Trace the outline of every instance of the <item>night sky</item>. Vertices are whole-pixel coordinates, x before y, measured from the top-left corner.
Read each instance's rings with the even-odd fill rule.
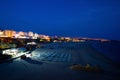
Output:
[[[113,39],[120,40],[120,0],[0,0],[0,29],[11,29],[19,31],[31,31],[36,32],[40,34],[46,34],[52,36],[56,35],[61,36],[79,37],[83,37],[102,38]]]

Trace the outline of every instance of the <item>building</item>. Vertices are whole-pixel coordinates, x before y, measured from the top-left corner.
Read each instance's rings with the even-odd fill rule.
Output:
[[[12,37],[16,35],[16,31],[12,30],[4,30],[3,32],[5,36],[10,37]]]
[[[43,36],[43,40],[44,39],[49,42],[50,42],[50,37],[48,36]]]
[[[0,30],[0,37],[6,37],[8,36],[4,35],[4,32]]]
[[[18,35],[21,36],[25,36],[25,32],[20,31],[19,33],[18,31]]]
[[[18,33],[15,31],[12,32],[12,37],[16,37],[14,36]]]
[[[39,34],[35,33],[34,36],[36,38],[40,37],[39,36]]]
[[[4,33],[4,32],[0,30],[0,35],[3,35]]]
[[[34,35],[34,33],[32,32],[28,32],[28,36],[30,37],[33,37]]]

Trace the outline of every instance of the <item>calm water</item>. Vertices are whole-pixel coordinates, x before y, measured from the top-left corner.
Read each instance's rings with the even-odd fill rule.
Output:
[[[119,75],[120,73],[119,66],[118,66],[112,62],[106,57],[97,49],[96,49],[91,45],[92,44],[88,42],[86,43],[51,43],[46,45],[45,48],[43,48],[37,49],[30,54],[34,55],[30,58],[24,59],[25,60],[19,59],[17,59],[12,62],[0,64],[0,80],[39,80],[118,80],[120,79]],[[89,64],[92,66],[99,65],[104,71],[104,73],[98,74],[97,73],[85,72],[80,71],[80,72],[72,70],[69,67],[74,64],[79,64],[84,65]]]

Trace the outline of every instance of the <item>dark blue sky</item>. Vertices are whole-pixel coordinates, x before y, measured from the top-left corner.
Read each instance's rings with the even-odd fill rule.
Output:
[[[31,31],[36,32],[42,34],[63,36],[80,37],[93,37],[93,38],[97,37],[102,38],[115,39],[120,40],[120,0],[0,0],[0,28],[3,29],[13,29],[18,31],[22,30],[23,31]]]

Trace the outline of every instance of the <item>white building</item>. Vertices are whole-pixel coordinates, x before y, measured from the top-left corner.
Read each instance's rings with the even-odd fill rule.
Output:
[[[0,30],[0,35],[3,35],[4,33],[4,32]]]
[[[38,36],[39,38],[39,34],[35,33],[34,36],[37,40]]]
[[[33,37],[34,35],[34,33],[32,32],[28,32],[28,36],[30,37]]]
[[[20,31],[19,33],[18,31],[18,35],[21,36],[25,36],[25,32]]]

